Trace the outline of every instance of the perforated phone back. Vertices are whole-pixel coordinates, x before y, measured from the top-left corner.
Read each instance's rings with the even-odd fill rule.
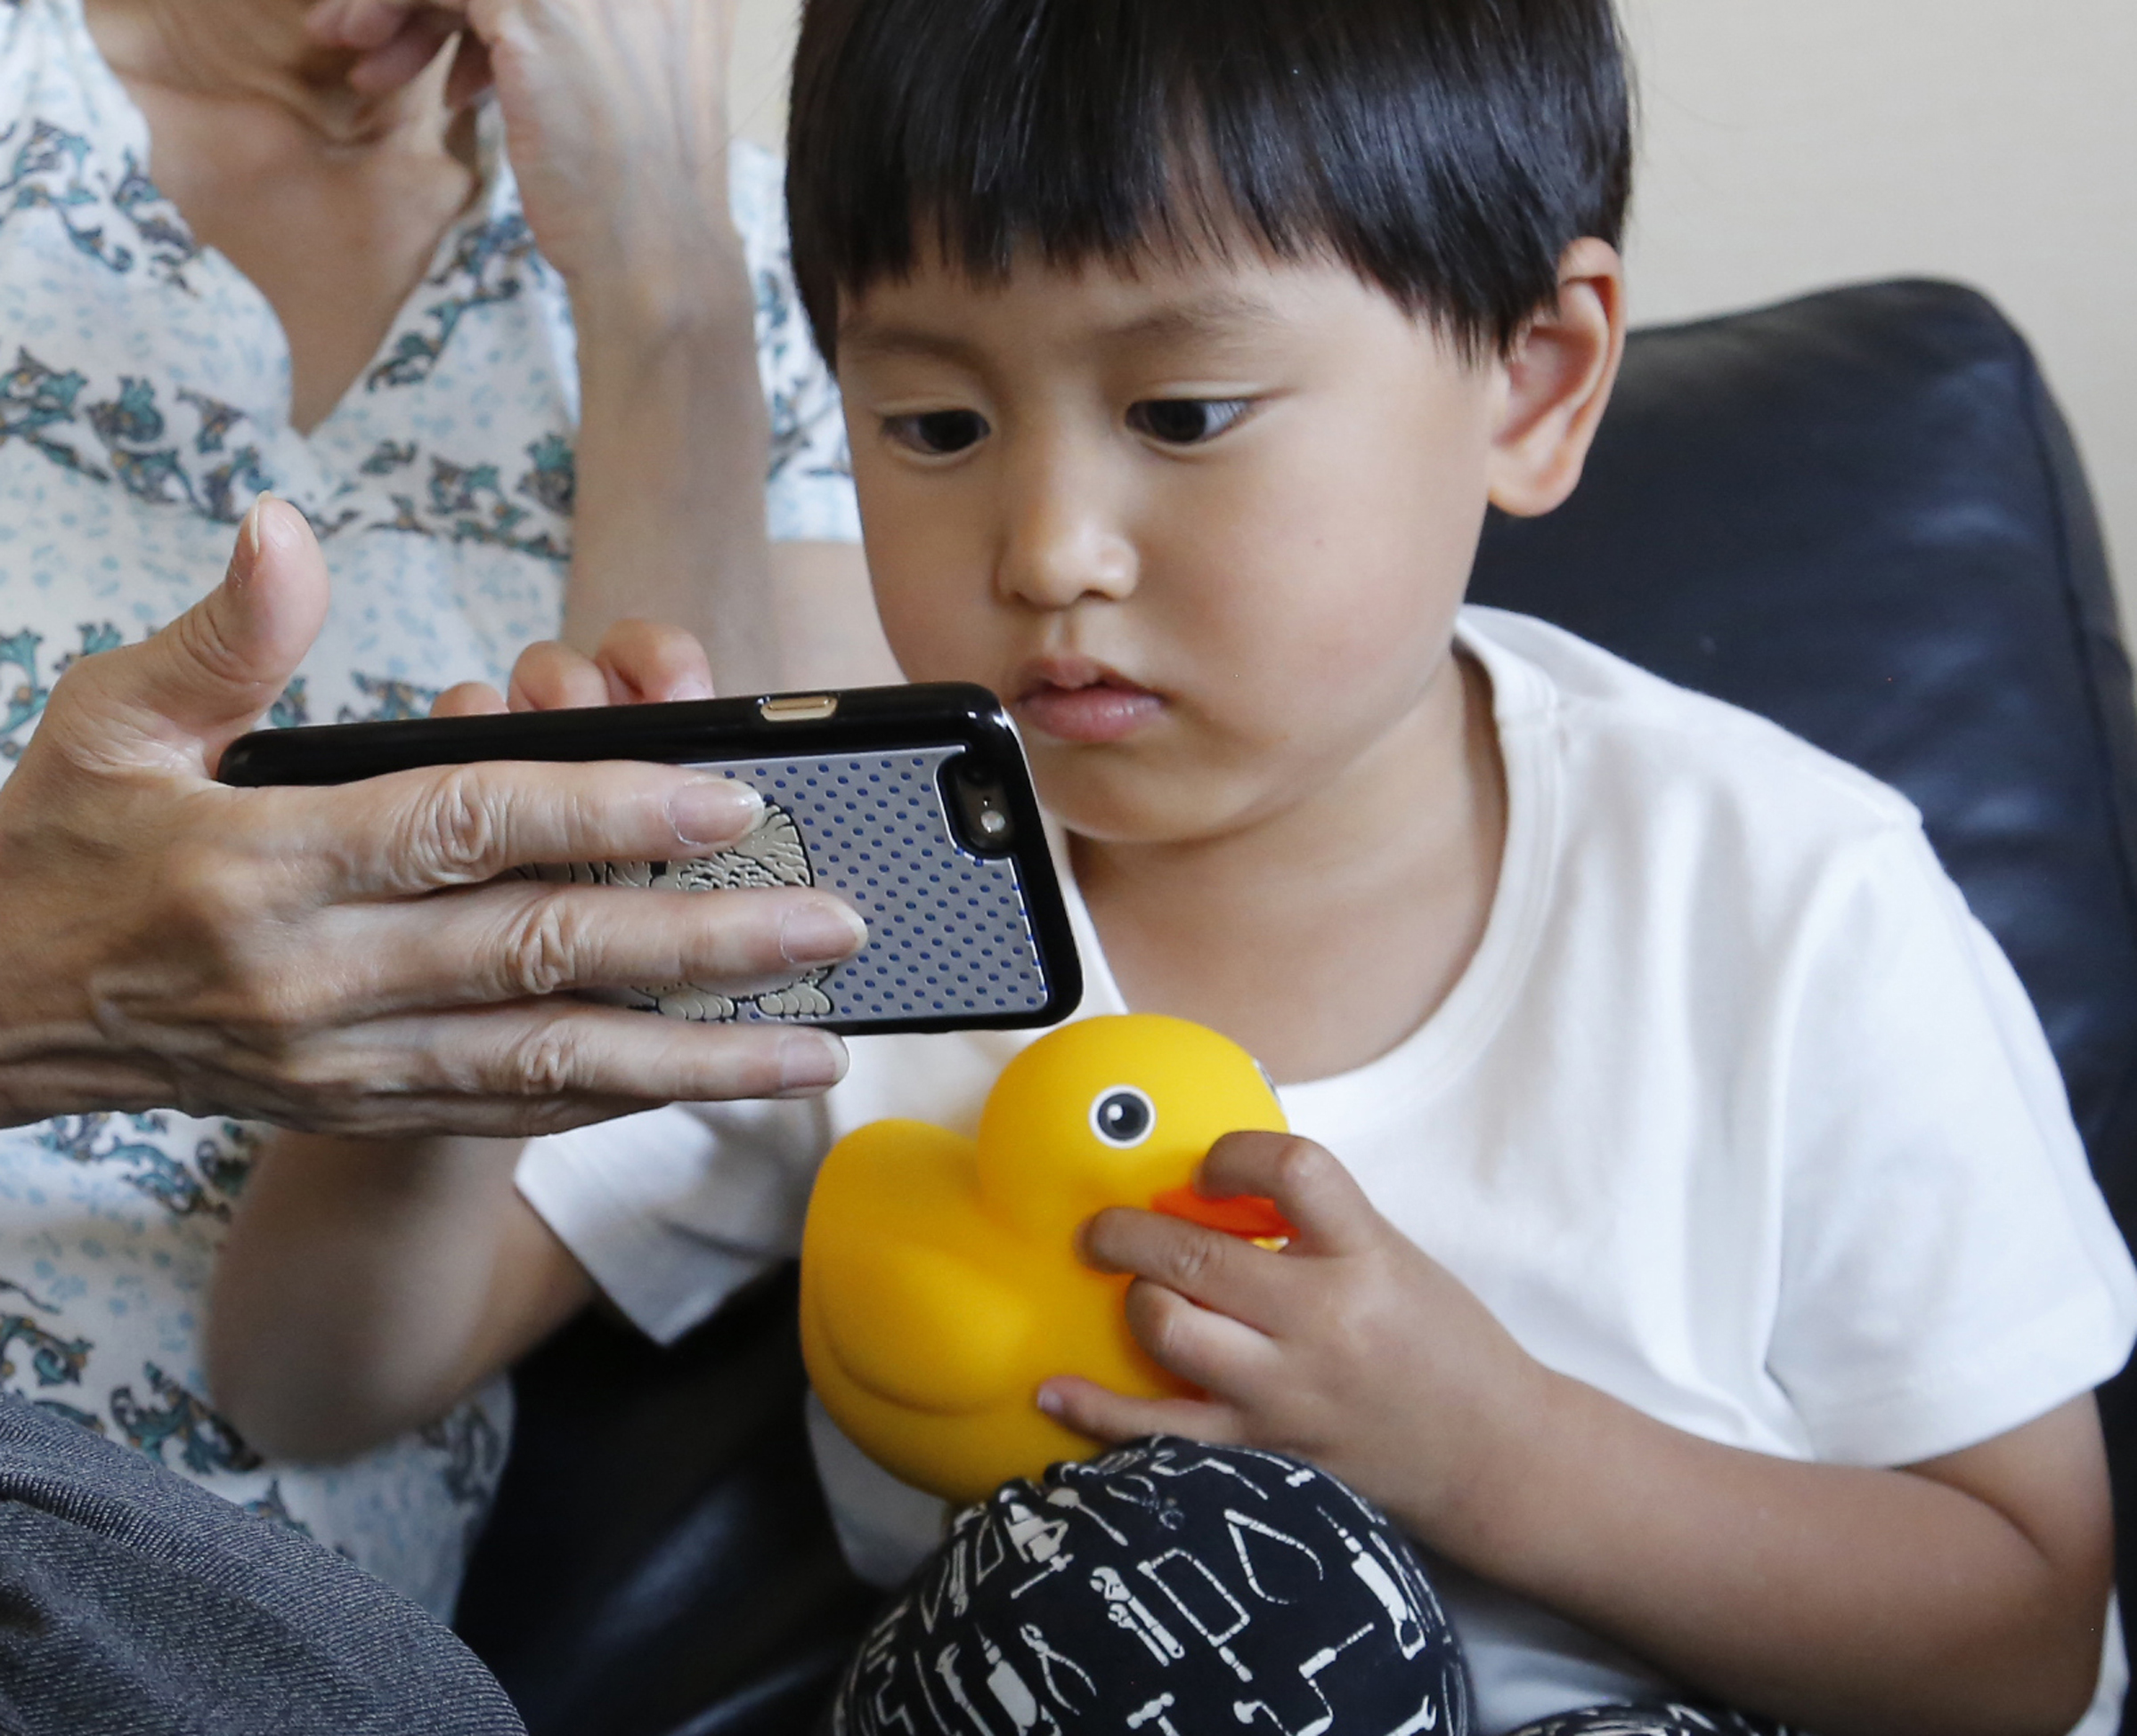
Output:
[[[855,907],[868,923],[869,941],[859,955],[784,987],[739,999],[686,982],[648,986],[617,997],[632,1005],[692,1020],[800,1022],[857,1029],[891,1020],[984,1018],[1037,1012],[1048,1003],[1048,986],[1019,866],[1012,856],[979,856],[957,840],[946,807],[940,771],[963,748],[948,747],[715,762],[695,767],[751,783],[766,800],[763,816],[753,831],[725,852],[692,861],[586,864],[524,871],[543,880],[680,889],[814,885],[837,893]]]

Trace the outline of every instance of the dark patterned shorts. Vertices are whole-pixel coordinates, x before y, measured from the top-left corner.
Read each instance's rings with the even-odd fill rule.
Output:
[[[1085,1463],[1056,1464],[1041,1484],[1014,1480],[957,1517],[950,1536],[877,1623],[849,1668],[833,1716],[835,1736],[1067,1736],[1067,1732],[1144,1732],[1144,1736],[1468,1736],[1470,1691],[1459,1648],[1416,1553],[1385,1517],[1326,1473],[1281,1456],[1154,1437]],[[1737,1715],[1685,1706],[1601,1708],[1544,1720],[1519,1736],[1786,1736]]]
[[[1524,1726],[1512,1736],[1792,1736],[1784,1727],[1727,1709],[1679,1703],[1603,1706],[1556,1716]]]

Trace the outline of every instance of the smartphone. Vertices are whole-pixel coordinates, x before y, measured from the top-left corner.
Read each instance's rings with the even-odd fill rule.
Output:
[[[540,880],[696,891],[784,885],[820,887],[843,896],[866,920],[870,938],[856,957],[760,994],[738,997],[688,983],[652,985],[601,997],[693,1021],[796,1022],[854,1034],[1041,1026],[1064,1019],[1081,1000],[1082,971],[1015,726],[994,694],[980,685],[944,683],[533,713],[262,730],[240,738],[223,753],[217,776],[230,785],[334,785],[405,769],[487,760],[552,761],[640,760],[688,767],[751,783],[765,799],[762,821],[728,849],[695,860],[533,865],[518,872]]]

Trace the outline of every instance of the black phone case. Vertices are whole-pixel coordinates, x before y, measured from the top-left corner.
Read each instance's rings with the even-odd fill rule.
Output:
[[[235,786],[339,784],[405,769],[495,759],[580,762],[625,759],[692,766],[750,783],[766,799],[764,819],[730,849],[695,861],[551,864],[520,871],[537,879],[685,889],[812,884],[840,894],[867,920],[871,937],[857,957],[762,994],[737,999],[695,984],[653,985],[614,997],[646,1010],[697,1020],[803,1023],[853,1034],[1040,1026],[1064,1019],[1081,1000],[1082,972],[1021,746],[1002,704],[986,688],[964,684],[922,684],[665,704],[256,731],[231,744],[217,768],[220,781]]]

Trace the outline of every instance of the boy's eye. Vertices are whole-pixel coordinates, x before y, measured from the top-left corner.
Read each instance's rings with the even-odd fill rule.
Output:
[[[900,444],[923,455],[940,456],[959,452],[979,442],[990,430],[987,420],[978,412],[966,410],[949,410],[885,418],[884,431]]]
[[[1190,445],[1208,441],[1235,424],[1251,406],[1252,400],[1167,399],[1138,402],[1130,407],[1126,418],[1130,426],[1147,436],[1168,444]]]

